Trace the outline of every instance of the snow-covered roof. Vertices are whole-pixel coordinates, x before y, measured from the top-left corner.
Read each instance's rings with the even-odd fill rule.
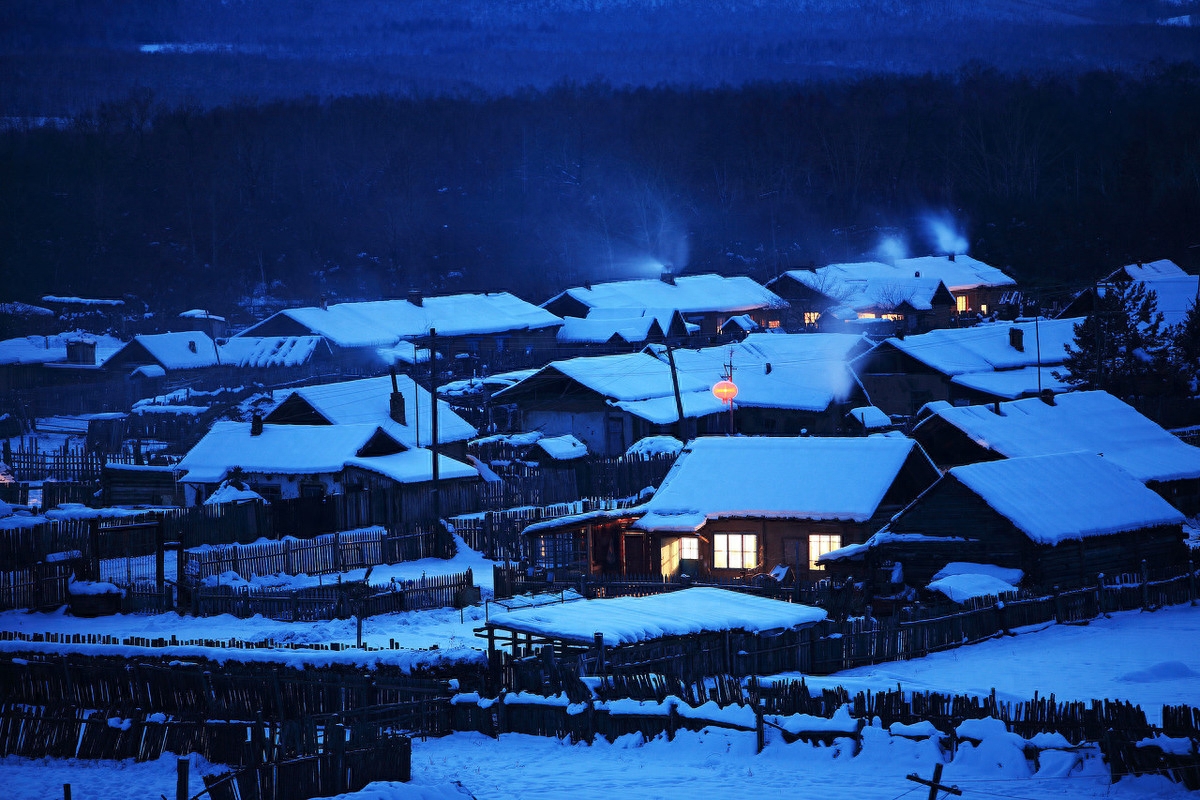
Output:
[[[822,295],[837,301],[838,306],[851,314],[872,309],[893,309],[906,302],[916,310],[930,310],[935,296],[944,283],[937,277],[924,275],[918,276],[881,262],[860,262],[844,264],[833,264],[813,270],[793,270],[785,272],[783,276],[795,281]]]
[[[424,298],[419,306],[403,299],[335,304],[326,308],[312,307],[285,309],[244,332],[251,336],[260,326],[268,330],[276,317],[284,317],[341,347],[389,347],[401,340],[426,336],[432,327],[442,336],[457,336],[534,330],[557,326],[562,322],[558,317],[507,292],[482,294],[466,294]]]
[[[432,480],[432,451],[423,448],[413,449],[389,455],[351,458],[346,461],[346,466],[361,468],[383,476],[399,483],[420,483]],[[439,480],[472,479],[479,477],[479,471],[474,467],[443,455],[438,454]]]
[[[55,312],[50,309],[18,301],[0,302],[0,314],[19,316],[53,316]]]
[[[1153,276],[1142,281],[1144,288],[1155,293],[1156,309],[1162,313],[1164,326],[1177,325],[1183,321],[1187,313],[1200,295],[1200,276],[1182,274],[1177,276]],[[1103,286],[1100,293],[1104,292]]]
[[[431,442],[431,395],[407,375],[396,375],[397,386],[405,399],[405,425],[398,424],[390,416],[391,377],[385,376],[312,386],[297,387],[280,396],[281,403],[294,394],[305,400],[319,415],[334,425],[368,423],[383,428],[388,434],[409,448],[418,445],[417,426],[419,417],[419,444],[427,447]],[[477,435],[477,430],[451,409],[445,401],[438,400],[438,421],[439,441],[445,443],[471,439]]]
[[[137,344],[144,348],[154,360],[167,370],[179,370],[212,367],[221,363],[215,342],[205,333],[196,331],[184,331],[135,336],[133,341],[127,347]]]
[[[986,323],[969,328],[939,329],[903,338],[890,338],[878,346],[893,347],[937,371],[950,376],[968,373],[1060,364],[1065,360],[1065,346],[1074,342],[1074,327],[1080,320],[1069,318],[1034,322]],[[1013,327],[1021,331],[1023,349],[1019,350],[1010,343],[1010,331]]]
[[[731,630],[754,632],[804,627],[824,620],[828,614],[822,609],[714,588],[691,588],[679,591],[643,597],[626,597],[575,601],[514,610],[490,616],[490,624],[505,629],[539,634],[563,640],[591,644],[596,633],[601,633],[606,647],[652,640],[665,637]]]
[[[703,437],[688,443],[652,499],[645,504],[647,513],[633,526],[640,529],[693,532],[710,520],[725,518],[758,518],[866,521],[871,518],[914,449],[925,457],[912,439],[877,436],[851,438],[817,437]]]
[[[225,321],[225,317],[212,314],[204,309],[192,309],[180,313],[178,317],[188,319],[207,319],[221,321]]]
[[[592,317],[590,314],[588,318],[564,317],[562,326],[555,336],[560,343],[607,343],[615,337],[627,343],[641,343],[647,340],[652,332],[661,333],[655,318],[650,316],[610,317]]]
[[[741,331],[748,332],[760,330],[761,326],[747,314],[741,314],[729,317],[721,327],[722,332],[728,332],[736,328]]]
[[[65,362],[67,355],[67,343],[81,338],[85,338],[96,343],[96,363],[102,363],[123,347],[124,343],[112,336],[104,335],[82,334],[78,332],[69,332],[48,336],[29,336],[0,341],[0,365],[31,364],[40,364]]]
[[[1149,262],[1142,262],[1126,265],[1109,275],[1106,280],[1130,279],[1134,281],[1147,281],[1176,278],[1189,277],[1185,271],[1174,262],[1168,259],[1161,259]]]
[[[904,273],[936,278],[943,282],[952,293],[982,287],[1016,286],[1016,281],[999,269],[966,255],[955,256],[927,256],[895,260],[895,269]]]
[[[564,296],[568,296],[590,308],[613,307],[622,308],[673,309],[683,313],[727,312],[740,313],[768,307],[772,308],[786,306],[785,301],[748,277],[728,277],[712,274],[677,276],[672,283],[657,279],[630,280],[596,284],[569,289],[543,304],[547,306]]]
[[[540,449],[553,460],[566,461],[586,456],[588,452],[585,444],[571,434],[540,438],[533,444],[534,449]]]
[[[723,412],[728,407],[711,393],[712,386],[724,377],[728,360],[734,362],[734,381],[740,389],[734,405],[745,408],[757,407],[820,411],[849,397],[858,385],[848,365],[848,356],[864,345],[864,338],[851,334],[781,334],[761,333],[748,335],[742,342],[697,350],[679,349],[674,350],[681,399],[685,418],[695,418]],[[665,346],[651,345],[643,353],[577,358],[554,362],[516,385],[495,394],[496,399],[502,402],[528,389],[563,376],[607,398],[612,405],[655,424],[669,424],[679,418]]]
[[[178,469],[186,473],[184,481],[190,483],[217,483],[225,479],[232,467],[240,467],[247,472],[283,474],[312,474],[340,472],[348,461],[354,458],[367,442],[382,432],[378,425],[364,424],[326,425],[264,425],[261,435],[251,436],[251,424],[231,421],[218,421],[178,464]]]
[[[227,339],[218,346],[222,364],[248,368],[287,367],[299,366],[308,363],[322,342],[319,336],[291,336],[259,337],[245,336]]]
[[[936,418],[957,428],[983,447],[1010,458],[1077,451],[1102,454],[1106,460],[1119,466],[1140,481],[1168,481],[1200,477],[1200,448],[1186,444],[1122,401],[1103,391],[1083,391],[1056,395],[1054,406],[1035,398],[1001,403],[997,415],[991,406],[938,406],[913,434],[920,439],[922,430]]]
[[[995,397],[1011,400],[1038,395],[1047,390],[1055,394],[1070,391],[1072,387],[1070,383],[1055,376],[1055,372],[1061,372],[1061,367],[1031,366],[1015,369],[964,373],[951,377],[951,383]]]
[[[972,573],[957,573],[932,580],[926,588],[943,594],[953,602],[960,603],[979,597],[993,597],[1016,591],[1017,587],[1015,583],[1003,580],[990,574]]]
[[[1136,530],[1153,526],[1183,524],[1185,517],[1161,497],[1107,458],[1086,451],[1018,458],[961,466],[950,470],[948,474],[965,486],[1035,543],[1051,545],[1066,541]]]
[[[873,429],[891,426],[892,422],[889,416],[880,409],[874,406],[864,406],[851,409],[847,414],[857,420],[865,429]]]
[[[43,302],[73,305],[95,306],[112,307],[124,305],[124,301],[119,299],[85,298],[76,296],[45,295],[41,298]]]

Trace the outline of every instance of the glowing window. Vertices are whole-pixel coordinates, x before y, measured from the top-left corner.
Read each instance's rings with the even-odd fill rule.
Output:
[[[958,312],[962,313],[968,311],[968,298],[964,295],[962,296],[956,296],[956,307]]]
[[[893,321],[901,321],[905,318],[903,314],[888,313],[880,315],[882,319]]]
[[[857,312],[857,318],[862,319],[876,319],[876,314],[869,312]]]
[[[823,554],[842,547],[842,535],[834,534],[811,534],[808,539],[809,545],[809,567],[813,570],[822,570],[826,567],[816,560]]]
[[[803,322],[806,326],[811,325],[816,325],[820,316],[820,312],[804,312],[803,317]]]
[[[699,539],[692,537],[681,539],[681,558],[684,560],[699,560]]]
[[[781,327],[781,321],[777,320],[769,320],[767,323],[767,329],[777,329]],[[807,321],[807,313],[806,316],[806,323]]]
[[[981,313],[986,315],[988,312],[988,306],[985,302],[984,304],[981,304],[980,309]]]
[[[757,566],[757,534],[715,534],[714,539],[714,569],[748,569]]]

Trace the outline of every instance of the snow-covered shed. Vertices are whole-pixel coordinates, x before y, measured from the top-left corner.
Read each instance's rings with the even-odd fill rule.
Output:
[[[563,321],[553,314],[506,292],[425,297],[415,292],[405,299],[342,303],[282,310],[242,333],[251,336],[312,335],[322,336],[340,355],[345,365],[380,370],[396,361],[386,353],[398,345],[424,339],[435,328],[439,338],[437,350],[449,359],[462,353],[484,361],[491,367],[529,364],[554,347],[554,334]]]
[[[266,423],[280,425],[317,425],[372,424],[380,427],[407,448],[430,447],[432,439],[432,410],[430,393],[407,375],[389,376],[385,376],[294,388],[286,391],[278,405],[263,418]],[[456,458],[465,458],[467,441],[476,436],[477,431],[444,401],[438,399],[439,451]]]
[[[1054,375],[1062,369],[1067,345],[1074,341],[1075,318],[1005,323],[987,323],[968,328],[940,329],[917,335],[887,339],[851,362],[851,366],[873,403],[889,414],[914,415],[927,403],[942,400],[958,405],[993,402],[1067,391],[1071,387]]]
[[[657,595],[572,601],[495,613],[476,634],[488,640],[489,663],[497,663],[499,652],[506,645],[514,658],[521,650],[546,645],[565,662],[587,663],[592,674],[619,672],[626,668],[644,672],[648,661],[654,662],[654,671],[685,678],[724,673],[739,675],[767,673],[807,667],[794,661],[801,649],[795,646],[798,635],[827,619],[823,609],[713,588],[692,588]],[[791,662],[777,660],[791,656]]]
[[[949,562],[979,562],[1022,571],[1029,583],[1046,588],[1095,584],[1098,574],[1140,573],[1144,559],[1152,569],[1186,563],[1182,514],[1109,458],[1085,451],[1022,457],[955,467],[863,545],[844,547],[822,558],[837,571],[867,578],[898,563],[908,585],[924,585]]]
[[[1184,442],[1119,399],[1103,391],[1067,392],[1044,401],[1035,398],[982,406],[953,407],[942,403],[930,407],[928,416],[917,425],[912,434],[940,468],[1008,458],[1079,451],[1101,454],[1190,516],[1200,511],[1200,449]]]
[[[778,328],[786,302],[748,277],[726,277],[714,274],[678,276],[665,270],[660,279],[629,280],[592,284],[566,290],[542,304],[543,308],[561,317],[587,317],[592,309],[613,308],[669,309],[679,311],[686,321],[700,326],[699,333],[710,336],[717,334],[724,322],[731,316],[748,314],[763,328]]]

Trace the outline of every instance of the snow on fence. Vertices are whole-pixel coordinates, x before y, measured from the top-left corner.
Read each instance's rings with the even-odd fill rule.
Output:
[[[337,532],[308,539],[289,538],[252,544],[205,547],[181,551],[179,574],[194,584],[216,576],[232,573],[247,581],[257,576],[281,574],[294,575],[321,575],[383,564],[390,564],[430,557],[449,557],[450,538],[432,530],[409,533],[394,533],[379,526],[365,529]]]
[[[242,619],[258,615],[275,620],[293,622],[339,619],[353,616],[360,619],[381,614],[447,607],[460,607],[473,583],[472,570],[461,573],[394,582],[382,587],[372,587],[363,582],[349,582],[297,589],[239,588],[227,586],[201,587],[191,591],[191,613],[196,616],[209,616],[229,614]]]

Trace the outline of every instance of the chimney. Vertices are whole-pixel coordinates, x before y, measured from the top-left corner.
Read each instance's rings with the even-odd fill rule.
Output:
[[[1023,337],[1024,331],[1015,325],[1009,328],[1009,343],[1016,351],[1024,352]]]
[[[250,432],[250,436],[258,436],[262,434],[264,430],[263,418],[261,412],[255,411],[252,416]]]
[[[406,412],[404,395],[399,390],[395,370],[393,367],[390,372],[392,385],[392,391],[390,395],[389,415],[392,420],[402,425],[406,425]]]
[[[328,310],[328,298],[326,294],[322,293],[319,299],[319,307],[323,310]]]
[[[1003,416],[1000,406],[1000,402],[1001,401],[997,400],[992,403],[992,410],[996,415]]]
[[[418,288],[414,287],[409,289],[407,298],[409,303],[417,307],[423,307],[423,292]]]
[[[1055,395],[1051,389],[1043,389],[1039,396],[1042,401],[1048,405],[1052,406],[1056,406]]]
[[[96,347],[95,341],[84,339],[75,339],[67,342],[66,347],[67,363],[74,364],[85,364],[94,365],[96,361],[95,353]]]
[[[914,272],[914,277],[916,278],[920,278],[921,276],[921,274],[919,270]]]
[[[948,255],[948,259],[950,262],[954,262],[956,257],[955,253],[951,251]]]
[[[672,265],[665,265],[660,275],[660,279],[665,283],[671,285],[675,285],[675,277]]]
[[[584,287],[585,289],[590,291],[592,288],[592,284],[590,279],[585,279],[584,282]]]
[[[192,353],[197,353],[197,346],[195,340],[188,340],[188,350]]]

